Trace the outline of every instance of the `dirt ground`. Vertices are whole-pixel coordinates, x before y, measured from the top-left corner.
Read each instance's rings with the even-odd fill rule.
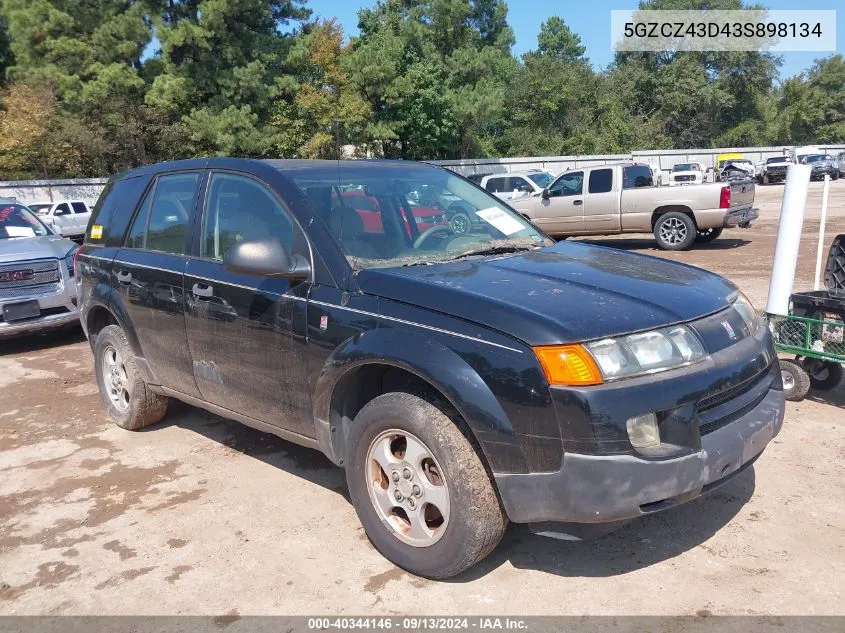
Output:
[[[845,496],[845,387],[828,393],[813,393],[802,403],[788,403],[785,427],[752,469],[712,495],[663,514],[650,516],[594,542],[568,543],[535,536],[522,526],[511,526],[502,544],[485,562],[451,582],[433,582],[412,577],[385,561],[370,545],[347,498],[343,473],[319,454],[190,407],[174,404],[163,423],[136,433],[122,431],[107,421],[93,379],[91,353],[81,334],[66,332],[0,343],[0,614],[516,614],[845,614]],[[750,230],[730,230],[712,245],[669,256],[722,273],[734,280],[760,308],[765,306],[782,186],[758,187],[761,218]],[[821,184],[813,183],[795,289],[812,287]],[[845,231],[845,181],[833,182],[827,235]],[[596,242],[659,255],[647,238],[598,239]]]

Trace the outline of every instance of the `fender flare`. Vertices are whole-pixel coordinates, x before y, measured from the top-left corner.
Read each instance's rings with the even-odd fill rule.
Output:
[[[385,328],[370,331],[351,337],[338,346],[326,361],[315,385],[313,407],[318,442],[329,458],[342,465],[345,458],[345,442],[351,420],[332,415],[332,406],[338,384],[357,369],[367,365],[383,365],[400,368],[420,378],[444,396],[465,421],[494,470],[495,457],[488,448],[489,444],[511,444],[521,456],[517,434],[498,400],[480,375],[459,355],[436,339],[410,331]]]

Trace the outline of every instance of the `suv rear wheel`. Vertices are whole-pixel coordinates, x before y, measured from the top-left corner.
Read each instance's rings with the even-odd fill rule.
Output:
[[[505,532],[507,520],[488,474],[476,450],[447,414],[448,406],[430,403],[415,395],[396,392],[378,396],[359,412],[351,426],[348,441],[347,482],[353,504],[371,542],[384,556],[403,569],[420,576],[438,579],[454,576],[480,561],[496,547]]]
[[[135,363],[135,358],[122,329],[116,325],[110,325],[102,329],[97,336],[94,348],[95,370],[100,393],[111,417],[119,427],[129,430],[136,430],[159,421],[164,417],[167,407],[167,398],[151,392],[142,377]]]

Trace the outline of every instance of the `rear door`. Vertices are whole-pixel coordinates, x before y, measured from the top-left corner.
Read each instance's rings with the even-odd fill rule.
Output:
[[[587,233],[619,232],[621,228],[620,216],[618,208],[619,196],[619,184],[614,176],[615,171],[613,167],[603,168],[592,168],[588,173],[587,180],[587,192],[584,198],[584,228]]]
[[[584,198],[583,194],[584,184],[584,172],[580,170],[562,173],[548,188],[549,199],[538,198],[536,204],[532,206],[533,213],[528,215],[536,225],[547,233],[554,234],[581,233],[584,229]]]
[[[283,202],[264,182],[244,174],[222,171],[212,171],[204,197],[204,210],[199,235],[198,256],[189,260],[185,280],[188,335],[195,379],[203,398],[209,402],[257,420],[312,438],[314,431],[306,356],[307,299],[311,283],[230,273],[223,265],[224,254],[237,242],[276,236],[289,252],[311,259],[310,249],[304,234]]]
[[[136,213],[125,242],[112,263],[113,285],[128,319],[134,327],[142,352],[159,384],[197,398],[199,393],[194,379],[185,325],[184,273],[186,265],[191,223],[203,174],[200,170],[160,174],[151,184]]]

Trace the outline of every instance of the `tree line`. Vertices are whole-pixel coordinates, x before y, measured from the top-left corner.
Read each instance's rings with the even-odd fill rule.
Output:
[[[580,39],[560,17],[551,17],[541,25],[535,49],[517,58],[505,0],[380,0],[359,12],[359,35],[348,39],[335,19],[314,19],[305,0],[0,0],[0,179],[102,176],[161,160],[211,155],[268,157],[336,158],[353,146],[355,155],[410,159],[445,159],[466,157],[627,153],[634,149],[835,143],[845,142],[845,60],[839,54],[820,59],[804,74],[779,82],[780,57],[767,53],[617,53],[609,67],[595,70]],[[643,0],[640,9],[745,8],[741,0]]]

